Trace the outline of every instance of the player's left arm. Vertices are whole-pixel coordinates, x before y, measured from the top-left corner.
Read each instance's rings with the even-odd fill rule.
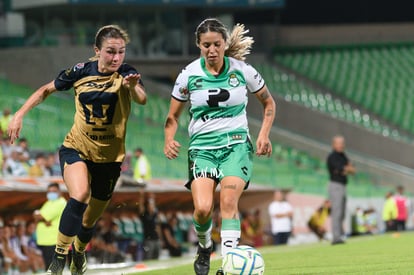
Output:
[[[276,109],[276,104],[266,85],[264,85],[260,90],[255,93],[256,98],[260,101],[263,106],[263,119],[261,127],[256,143],[256,153],[258,156],[263,155],[270,156],[272,152],[272,145],[269,136],[275,117]]]
[[[141,82],[140,83],[141,75],[137,73],[134,74],[130,74],[124,77],[123,84],[129,91],[133,100],[137,103],[140,104],[145,105],[147,100],[145,89]]]

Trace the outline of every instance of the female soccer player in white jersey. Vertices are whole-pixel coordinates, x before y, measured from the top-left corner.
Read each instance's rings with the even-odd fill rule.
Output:
[[[200,275],[208,275],[210,267],[212,216],[214,203],[213,198],[217,185],[221,184],[220,199],[220,210],[222,219],[221,236],[221,249],[223,257],[231,248],[237,246],[240,235],[240,222],[238,214],[238,202],[242,193],[248,186],[252,171],[253,147],[250,140],[246,112],[247,92],[253,93],[263,106],[264,114],[261,129],[258,135],[256,145],[256,154],[268,156],[272,153],[272,146],[268,136],[275,117],[276,105],[261,76],[253,67],[243,61],[250,50],[254,39],[243,36],[246,32],[243,25],[236,25],[230,35],[222,23],[217,19],[209,18],[200,23],[196,31],[196,43],[202,56],[189,64],[177,77],[172,93],[169,112],[165,124],[165,138],[164,153],[169,160],[178,157],[180,145],[174,138],[178,125],[178,120],[186,102],[190,101],[191,120],[188,128],[190,137],[188,157],[189,167],[189,180],[186,186],[192,193],[194,208],[193,222],[199,241],[198,250],[194,266],[195,274]],[[216,274],[223,274],[220,269]]]

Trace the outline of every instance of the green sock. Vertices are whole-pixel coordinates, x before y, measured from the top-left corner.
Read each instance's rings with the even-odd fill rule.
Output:
[[[212,221],[211,217],[205,224],[199,224],[193,217],[193,222],[194,226],[199,242],[200,246],[204,248],[208,248],[211,247],[212,243],[211,238],[212,225]]]

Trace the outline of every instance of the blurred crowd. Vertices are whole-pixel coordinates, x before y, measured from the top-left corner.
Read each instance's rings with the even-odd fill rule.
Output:
[[[133,207],[126,207],[122,206],[107,210],[97,224],[93,238],[88,246],[86,254],[89,264],[139,262],[174,257],[191,254],[196,250],[197,238],[192,223],[192,211],[159,211],[156,205],[156,199],[154,194],[141,192],[139,203]],[[0,274],[31,274],[44,272],[46,265],[42,256],[42,251],[38,245],[37,224],[33,214],[11,214],[0,219]],[[259,247],[270,242],[270,238],[263,229],[263,225],[259,210],[251,210],[241,213],[241,221],[242,233],[240,243],[255,247]],[[220,245],[220,236],[219,211],[214,211],[215,224],[212,235],[216,248]]]
[[[12,117],[10,109],[5,108],[0,117],[0,176],[31,176],[36,177],[59,176],[61,175],[57,152],[46,152],[42,151],[36,152],[29,149],[29,142],[26,138],[22,137],[18,139],[17,143],[11,145],[7,132],[8,125]]]
[[[97,224],[93,238],[87,248],[88,263],[122,263],[130,261],[138,262],[165,257],[176,257],[190,251],[196,240],[192,228],[192,213],[176,211],[161,212],[156,208],[154,194],[141,194],[145,201],[132,208],[123,207],[111,209],[104,214]],[[41,246],[38,245],[38,224],[33,214],[27,213],[23,214],[11,214],[0,219],[0,274],[29,274],[45,272],[45,262],[42,256]]]
[[[1,169],[0,175],[5,177],[10,176],[25,176],[38,177],[61,176],[60,168],[58,160],[57,152],[43,152],[45,151],[34,152],[29,150],[29,141],[25,138],[20,138],[16,144],[10,144],[10,138],[2,136],[4,137],[1,139],[0,154],[2,157],[0,161]]]
[[[383,232],[401,232],[406,230],[406,225],[412,212],[412,205],[410,200],[404,193],[404,186],[397,186],[396,191],[388,191],[385,195],[384,201],[381,214],[376,212],[375,208],[371,207],[364,209],[360,207],[356,207],[355,211],[352,216],[352,236],[380,233]],[[378,222],[382,219],[383,225],[381,226]]]

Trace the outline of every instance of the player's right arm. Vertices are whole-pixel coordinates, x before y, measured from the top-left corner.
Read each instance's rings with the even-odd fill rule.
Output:
[[[51,81],[38,89],[31,95],[21,107],[14,115],[8,127],[8,134],[12,143],[18,138],[21,130],[24,116],[33,108],[38,105],[42,102],[51,94],[57,90],[55,86],[54,81]]]
[[[179,152],[179,148],[181,147],[180,143],[174,139],[176,132],[178,128],[178,121],[183,109],[185,105],[185,102],[181,102],[173,97],[171,99],[169,112],[165,124],[164,131],[165,139],[164,152],[165,156],[169,159],[174,159],[178,156]]]
[[[173,87],[169,110],[165,124],[164,131],[165,142],[164,147],[164,152],[165,156],[169,159],[174,159],[178,157],[180,145],[179,142],[174,139],[176,132],[178,128],[178,121],[184,107],[186,103],[189,99],[188,84],[188,78],[189,70],[184,69],[178,76]]]

